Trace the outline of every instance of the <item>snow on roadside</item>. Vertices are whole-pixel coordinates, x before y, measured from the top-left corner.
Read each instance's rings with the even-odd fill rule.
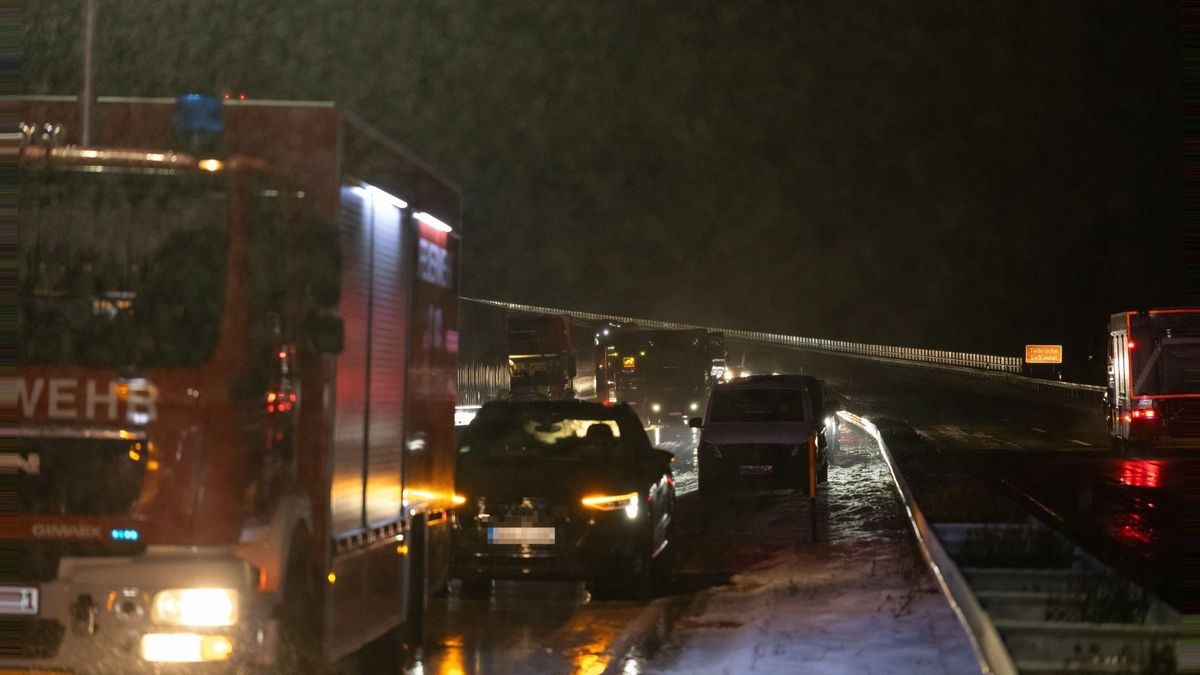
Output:
[[[980,672],[967,636],[919,557],[901,504],[872,439],[853,429],[844,431],[842,449],[831,471],[825,506],[818,506],[820,543],[810,544],[807,499],[785,498],[746,524],[748,542],[787,537],[795,542],[778,548],[768,559],[735,576],[732,584],[703,591],[676,623],[669,644],[639,670],[656,673],[824,673],[951,674]]]

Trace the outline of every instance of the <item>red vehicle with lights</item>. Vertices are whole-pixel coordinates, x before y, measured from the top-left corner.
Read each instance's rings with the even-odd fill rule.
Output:
[[[1124,451],[1140,448],[1200,447],[1200,331],[1200,308],[1176,308],[1112,314],[1110,321],[1108,351],[1108,379],[1105,403],[1109,434],[1115,450]]]
[[[447,512],[453,504],[455,372],[457,342],[459,190],[389,139],[333,104],[218,99],[193,95],[172,99],[100,98],[95,110],[95,145],[71,145],[78,107],[69,97],[23,99],[24,134],[19,159],[18,368],[4,380],[11,411],[0,467],[0,537],[17,545],[0,570],[0,669],[135,673],[199,669],[310,672],[371,645],[387,647],[420,628],[427,589],[444,583],[448,562]]]
[[[603,332],[596,338],[595,359],[597,397],[599,401],[628,402],[647,423],[663,424],[674,418],[684,423],[690,415],[698,414],[705,404],[715,380],[716,364],[720,362],[722,374],[725,355],[723,333],[710,333],[703,329],[639,329],[621,328]]]

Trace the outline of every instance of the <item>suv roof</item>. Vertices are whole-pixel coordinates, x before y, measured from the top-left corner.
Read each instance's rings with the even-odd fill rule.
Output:
[[[756,375],[734,379],[717,385],[724,388],[753,388],[758,389],[781,388],[792,388],[807,389],[822,382],[820,378],[807,375],[782,374],[784,375]]]
[[[614,419],[627,414],[633,414],[632,410],[627,404],[607,405],[586,401],[571,400],[567,401],[533,400],[529,401],[492,401],[483,405],[476,416],[487,417],[496,417],[514,413],[533,411],[551,412],[566,416],[580,416],[599,419],[609,418]]]

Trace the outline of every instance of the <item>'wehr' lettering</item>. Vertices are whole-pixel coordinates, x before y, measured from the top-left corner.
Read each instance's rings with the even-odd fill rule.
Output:
[[[53,420],[77,420],[111,422],[125,421],[136,424],[143,424],[156,419],[157,389],[146,381],[135,381],[120,385],[116,382],[88,380],[83,383],[75,378],[18,378],[16,383],[6,377],[3,388],[11,398],[14,390],[19,414],[22,418],[33,418],[44,407],[46,418]],[[120,408],[123,400],[125,409],[123,419]]]

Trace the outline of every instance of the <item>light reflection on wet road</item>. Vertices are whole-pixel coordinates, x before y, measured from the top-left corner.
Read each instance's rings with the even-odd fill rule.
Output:
[[[430,675],[452,675],[466,673],[531,673],[570,672],[591,675],[603,673],[614,656],[610,649],[616,637],[644,609],[640,602],[592,602],[582,583],[529,581],[525,582],[496,582],[488,598],[464,598],[455,590],[430,602],[427,634],[434,636],[419,670],[410,671]]]

